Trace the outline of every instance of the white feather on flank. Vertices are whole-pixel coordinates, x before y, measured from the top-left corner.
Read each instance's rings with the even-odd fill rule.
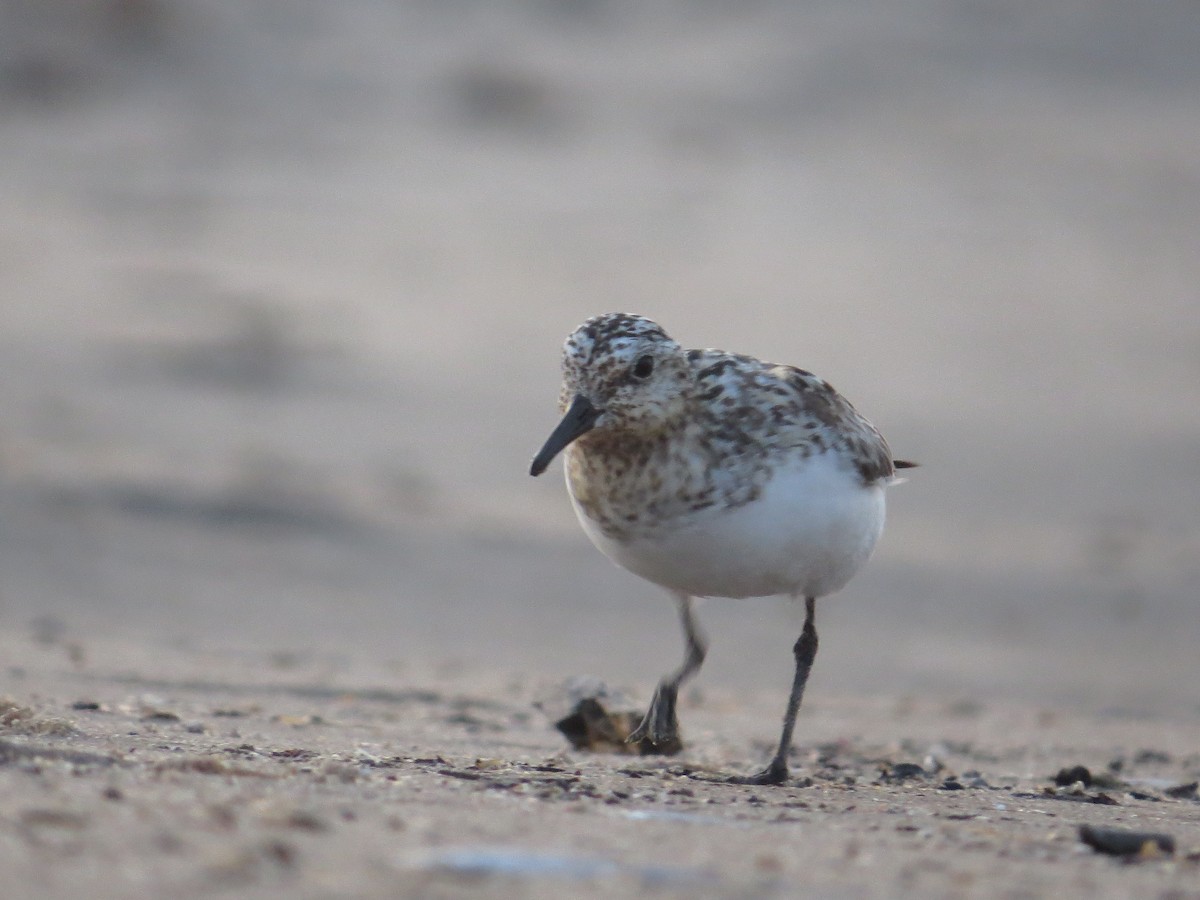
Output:
[[[618,565],[665,588],[693,595],[738,598],[775,595],[824,596],[842,588],[869,557],[882,532],[885,515],[884,488],[879,484],[864,487],[852,470],[842,465],[832,452],[787,464],[771,477],[756,500],[733,509],[712,506],[681,520],[664,521],[661,527],[625,541],[607,537],[578,503],[574,504],[578,518],[592,542]]]

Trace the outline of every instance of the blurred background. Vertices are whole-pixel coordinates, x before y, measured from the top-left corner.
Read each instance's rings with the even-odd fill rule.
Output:
[[[608,564],[576,527],[558,471],[533,481],[527,462],[555,423],[560,341],[586,316],[615,309],[651,315],[685,346],[718,346],[812,369],[836,385],[885,432],[898,456],[923,462],[890,497],[890,527],[870,567],[819,611],[823,645],[812,692],[925,692],[1197,715],[1200,552],[1200,7],[1190,0],[1137,5],[1106,0],[865,0],[635,3],[630,0],[344,0],[4,0],[0,23],[0,629],[37,635],[118,636],[154,645],[375,660],[402,682],[419,662],[553,678],[588,672],[646,695],[681,650],[667,595]],[[714,643],[701,686],[786,691],[800,614],[784,600],[710,601],[701,609]]]

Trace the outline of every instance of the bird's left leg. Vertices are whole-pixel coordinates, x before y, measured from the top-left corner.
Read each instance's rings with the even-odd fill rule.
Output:
[[[728,779],[729,783],[761,785],[777,785],[785,783],[788,777],[788,760],[797,713],[801,704],[807,680],[817,652],[818,644],[814,613],[815,597],[806,597],[806,617],[802,632],[793,649],[795,664],[795,674],[785,714],[783,727],[777,751],[767,768],[753,776],[735,776]]]
[[[692,596],[681,593],[674,593],[685,640],[685,655],[682,665],[675,671],[661,680],[657,687],[649,709],[641,723],[626,739],[631,743],[647,739],[656,746],[666,746],[676,741],[678,736],[678,723],[676,713],[676,704],[679,687],[701,667],[707,651],[707,641],[694,616]]]

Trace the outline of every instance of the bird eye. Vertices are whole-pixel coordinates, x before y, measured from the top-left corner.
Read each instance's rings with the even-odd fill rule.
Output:
[[[643,379],[647,378],[652,374],[654,363],[652,357],[648,355],[644,355],[638,359],[632,371],[632,375],[639,379]]]

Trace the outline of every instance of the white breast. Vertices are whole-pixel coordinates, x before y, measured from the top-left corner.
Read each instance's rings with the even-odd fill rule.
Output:
[[[696,596],[745,597],[784,594],[820,597],[839,590],[868,559],[882,532],[885,515],[884,487],[880,484],[864,486],[855,472],[839,464],[835,454],[829,453],[788,463],[768,481],[757,499],[734,509],[715,506],[666,521],[652,534],[621,542],[605,536],[576,502],[575,511],[591,541],[618,565],[664,587]]]

